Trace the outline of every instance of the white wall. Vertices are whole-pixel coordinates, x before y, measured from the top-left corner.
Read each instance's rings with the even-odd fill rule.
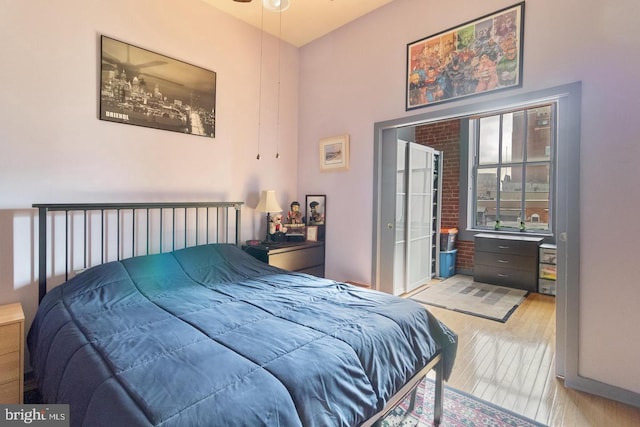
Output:
[[[590,2],[588,8],[581,0],[528,0],[526,4],[523,88],[509,91],[514,94],[582,81],[581,176],[581,270],[579,375],[640,393],[640,342],[637,325],[640,321],[640,289],[636,283],[640,273],[640,264],[637,259],[637,239],[640,235],[640,223],[636,218],[640,205],[637,165],[640,153],[633,116],[639,107],[640,87],[635,76],[640,68],[640,39],[635,35],[640,6],[636,0]],[[372,226],[373,123],[418,114],[425,110],[405,112],[406,44],[516,3],[503,0],[448,2],[417,0],[396,0],[388,5],[302,48],[300,54],[300,114],[299,179],[301,193],[327,193],[327,276],[337,279],[371,281]],[[348,172],[319,173],[317,151],[318,139],[343,133],[351,134],[351,168]],[[455,106],[455,101],[441,106],[426,107],[432,111]],[[487,101],[510,95],[504,94],[483,96]],[[482,97],[475,97],[464,102],[478,103]]]
[[[404,111],[405,50],[408,43],[513,4],[504,0],[450,2],[399,0],[299,50],[284,45],[279,127],[275,116],[277,87],[274,41],[267,37],[262,95],[261,160],[257,162],[260,32],[195,0],[0,0],[0,197],[0,302],[23,301],[29,319],[35,311],[37,265],[33,253],[33,202],[150,201],[226,199],[246,200],[244,239],[261,234],[262,217],[253,212],[260,188],[276,188],[282,205],[308,194],[327,194],[327,275],[335,279],[371,280],[373,123],[419,113]],[[640,152],[633,115],[638,106],[640,87],[635,78],[640,65],[640,39],[635,35],[640,5],[634,0],[585,4],[579,0],[528,0],[525,15],[524,86],[515,93],[583,81],[581,161],[581,318],[580,374],[640,393],[640,367],[637,363],[640,293],[633,278],[640,276],[635,239],[640,233],[636,214],[640,209],[637,164]],[[100,33],[218,72],[217,138],[210,139],[100,121],[96,117]],[[351,170],[321,174],[318,167],[318,139],[344,133],[351,134]],[[274,160],[277,128],[281,158]]]
[[[297,181],[298,50],[289,44],[282,44],[280,119],[276,116],[278,95],[278,45],[273,37],[265,36],[262,104],[259,108],[261,32],[197,0],[0,0],[0,201],[0,303],[22,301],[26,312],[28,327],[37,305],[37,260],[34,254],[34,212],[30,208],[33,203],[230,200],[246,202],[243,211],[243,240],[262,236],[265,231],[264,216],[254,212],[260,189],[277,188],[280,203],[285,207],[296,197]],[[217,72],[217,125],[214,139],[102,121],[98,120],[98,81],[100,73],[100,34],[109,36]],[[259,129],[262,160],[256,160]],[[281,154],[281,159],[275,160],[276,144]],[[258,130],[259,109],[263,123]]]

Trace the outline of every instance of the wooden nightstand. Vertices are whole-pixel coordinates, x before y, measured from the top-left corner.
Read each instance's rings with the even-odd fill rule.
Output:
[[[286,270],[307,273],[320,277],[324,277],[324,267],[325,251],[324,242],[301,242],[297,243],[287,242],[264,245],[263,244],[252,246],[243,246],[243,250],[258,259],[269,264]]]
[[[0,306],[0,403],[9,404],[23,404],[23,399],[24,355],[24,314],[20,303],[13,303]]]

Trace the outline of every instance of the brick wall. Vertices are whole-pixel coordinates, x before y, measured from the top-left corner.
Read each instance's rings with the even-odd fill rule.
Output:
[[[431,147],[443,153],[443,163],[441,219],[441,228],[457,228],[459,223],[459,198],[460,190],[459,186],[460,176],[460,119],[433,123],[416,127],[415,134],[416,143]],[[462,241],[458,239],[456,243],[456,270],[473,271],[474,241]]]

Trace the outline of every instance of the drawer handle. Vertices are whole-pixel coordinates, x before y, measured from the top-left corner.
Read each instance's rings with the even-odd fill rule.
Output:
[[[502,278],[506,278],[510,276],[508,274],[504,274],[498,273],[497,275]]]
[[[504,260],[498,259],[499,264],[500,263],[503,263],[506,264],[510,262],[508,260]]]
[[[501,249],[509,249],[510,247],[508,246],[498,245],[498,248]]]

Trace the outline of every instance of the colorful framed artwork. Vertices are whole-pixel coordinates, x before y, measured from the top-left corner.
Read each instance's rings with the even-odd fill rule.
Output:
[[[522,68],[524,21],[524,1],[493,13],[425,38],[407,44],[406,92],[406,110],[410,110],[490,92],[522,86]]]
[[[110,38],[103,35],[101,39],[100,107],[99,116],[100,120],[134,125],[214,138],[216,123],[216,73],[212,71]]]
[[[321,172],[349,170],[349,135],[346,134],[333,137],[321,139],[319,147],[320,163],[320,168]]]

